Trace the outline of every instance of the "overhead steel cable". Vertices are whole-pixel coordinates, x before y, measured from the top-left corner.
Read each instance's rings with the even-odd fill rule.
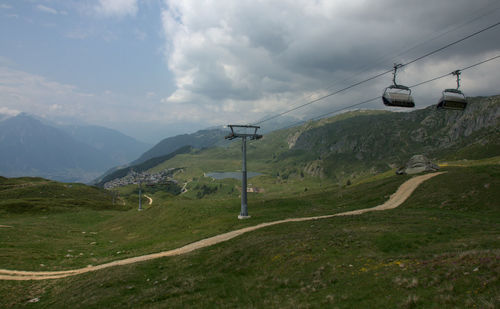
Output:
[[[287,126],[278,130],[283,130],[291,128],[305,123],[311,121],[317,120],[336,113],[355,107],[366,104],[381,98],[381,95],[373,98],[369,99],[344,107],[336,109],[336,110],[325,113],[306,120],[299,121]],[[500,58],[500,54],[496,56],[492,57],[474,64],[468,66],[458,70],[459,71],[464,71],[469,69],[494,60]],[[422,85],[428,83],[438,80],[453,74],[452,72],[421,82],[408,87],[410,88],[414,88]]]
[[[457,44],[468,39],[481,33],[491,29],[499,25],[500,25],[500,22],[498,22],[494,24],[475,32],[461,39],[457,40],[442,47],[426,54],[411,61],[404,64],[402,66],[406,66],[434,54],[445,49]]]
[[[390,58],[392,58],[401,56],[425,44],[426,43],[433,41],[459,29],[480,19],[488,15],[495,13],[495,11],[499,10],[500,7],[497,7],[493,9],[490,9],[485,13],[475,17],[469,20],[459,24],[454,28],[448,30],[432,38],[416,44],[409,48],[399,53],[393,57]],[[474,11],[478,12],[484,9],[489,9],[487,8],[491,6],[494,4],[490,4],[481,9]],[[386,57],[382,59],[384,60],[389,58],[390,57]],[[383,62],[381,61],[376,64]]]
[[[328,94],[321,97],[308,102],[296,107],[281,113],[275,115],[260,121],[259,121],[253,124],[257,125],[268,121],[279,117],[296,110],[324,99],[328,97],[332,96],[361,84],[377,78],[393,71],[392,69],[387,71],[383,72],[364,80],[351,85],[336,91]]]
[[[458,70],[459,71],[464,71],[469,69],[480,65],[493,60],[500,58],[500,54],[496,56],[492,57],[482,61],[466,67]],[[453,74],[453,72],[451,72],[435,78],[410,86],[408,87],[410,88],[414,88],[427,83],[440,79]]]
[[[317,120],[333,114],[358,106],[366,104],[379,99],[382,97],[378,96],[373,98],[344,107],[322,114],[306,120],[302,120],[282,128],[277,130],[283,130],[291,128],[305,123],[311,121]]]
[[[456,27],[452,29],[446,31],[432,38],[416,44],[409,48],[395,55],[391,56],[386,56],[381,58],[373,65],[366,65],[360,69],[360,71],[348,77],[341,81],[334,83],[327,88],[326,87],[326,91],[330,90],[336,85],[343,82],[346,82],[360,75],[365,71],[381,63],[387,59],[397,57],[407,53],[426,43],[437,39],[461,28],[488,15],[495,13],[495,11],[499,9],[499,7],[489,10],[485,13],[480,15],[460,24]],[[481,9],[475,11],[474,13],[478,12],[493,5],[491,4],[486,6]],[[304,98],[304,100],[313,97],[313,93]],[[258,124],[267,121],[269,119],[265,119],[255,123]],[[303,106],[298,106],[293,108],[290,112],[300,108]],[[275,115],[272,119],[279,117],[278,115]],[[297,104],[300,100],[296,100]]]
[[[500,7],[495,7],[497,8],[487,10],[487,12],[471,19],[465,22],[459,24],[454,28],[450,29],[431,38],[416,44],[409,48],[394,55],[382,57],[372,65],[366,65],[360,68],[358,72],[343,80],[335,83],[327,88],[326,91],[330,91],[334,86],[342,82],[347,82],[360,75],[364,72],[380,64],[388,59],[393,59],[397,57],[401,56],[429,42],[433,41],[459,29],[480,19],[488,15],[495,13]],[[479,12],[493,5],[494,3],[473,12],[475,13]],[[310,95],[306,98],[312,97],[314,95]]]
[[[466,70],[482,64],[493,60],[499,58],[500,58],[500,55],[498,55],[493,57],[477,63],[464,68],[459,71],[464,71]]]
[[[263,123],[277,118],[294,111],[317,102],[345,91],[372,80],[394,71],[391,69],[378,74],[361,81],[355,83],[343,88],[330,93],[321,97],[305,103],[293,108],[277,114],[259,121],[252,124],[254,125],[258,125]],[[464,41],[468,39],[484,32],[500,25],[500,21],[487,27],[477,31],[460,39],[454,41],[444,46],[432,51],[427,53],[408,62],[401,65],[402,66],[407,66],[441,51],[452,46]]]

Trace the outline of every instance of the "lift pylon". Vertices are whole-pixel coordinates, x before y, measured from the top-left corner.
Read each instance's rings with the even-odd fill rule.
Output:
[[[246,142],[247,138],[250,140],[255,140],[259,139],[264,136],[257,134],[257,130],[261,127],[257,126],[245,125],[227,125],[231,129],[231,133],[225,137],[225,139],[232,140],[238,138],[242,138],[242,181],[241,204],[241,212],[237,219],[246,219],[251,217],[248,215],[247,202],[247,180],[246,157]],[[253,133],[239,133],[235,131],[235,127],[237,129],[254,129]]]

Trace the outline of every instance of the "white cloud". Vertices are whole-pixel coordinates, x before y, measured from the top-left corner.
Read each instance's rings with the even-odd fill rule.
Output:
[[[223,123],[233,119],[249,122],[264,115],[279,112],[307,101],[311,94],[317,93],[322,94],[340,88],[384,70],[390,69],[394,61],[405,62],[467,34],[496,18],[494,14],[475,23],[467,24],[470,28],[453,33],[434,41],[426,42],[429,38],[484,13],[477,8],[488,8],[488,1],[472,4],[465,0],[443,2],[427,1],[418,2],[390,0],[379,2],[356,1],[300,0],[265,1],[242,0],[238,1],[226,0],[209,1],[185,0],[168,0],[162,14],[163,29],[165,36],[165,55],[169,70],[175,75],[176,91],[161,101],[167,106],[180,109],[183,104],[187,106],[198,106],[200,116],[213,122],[218,121]],[[454,65],[468,64],[470,59],[477,59],[494,50],[500,52],[493,39],[483,38],[474,43],[433,56],[433,63],[447,62],[451,55],[456,55]],[[358,87],[341,96],[336,96],[315,105],[320,110],[342,105],[379,95],[385,84],[391,83],[388,75],[386,80],[379,79],[373,83]],[[408,80],[413,73],[418,71],[417,78],[427,78],[437,71],[423,61],[400,74]],[[396,54],[421,41],[428,43],[401,55]],[[302,110],[295,114],[299,117],[306,115]],[[358,73],[363,73],[355,78],[346,79]],[[419,71],[423,67],[428,67],[428,71]],[[328,88],[336,81],[335,87]]]
[[[7,107],[0,106],[0,114],[11,116],[15,116],[22,112],[15,109],[11,109]]]
[[[90,33],[88,29],[75,29],[68,31],[65,35],[65,37],[72,39],[81,40],[85,39],[90,36]]]
[[[99,4],[95,8],[97,12],[105,16],[113,16],[117,17],[132,16],[136,16],[138,9],[138,5],[137,0],[99,0]]]
[[[62,106],[58,104],[53,104],[49,106],[49,108],[51,111],[55,111],[63,109],[62,108]]]
[[[137,98],[107,90],[101,93],[87,93],[82,91],[75,86],[57,82],[42,76],[0,66],[0,114],[5,114],[13,116],[21,112],[25,112],[62,123],[84,123],[102,125],[108,127],[117,128],[133,136],[137,133],[134,128],[141,127],[146,135],[140,135],[144,138],[154,129],[159,131],[155,138],[163,138],[173,132],[180,134],[187,130],[200,129],[210,124],[204,120],[210,109],[200,109],[196,104],[162,104],[158,96],[152,92],[147,94],[147,99],[142,95]]]
[[[61,84],[47,79],[41,76],[35,75],[12,69],[0,67],[0,100],[4,108],[14,109],[41,115],[45,114],[47,110],[51,110],[50,106],[60,104],[66,100],[74,101],[74,98],[79,96],[75,86]],[[72,110],[65,102],[66,109],[61,109],[56,112],[69,113],[77,113],[77,110]]]
[[[0,4],[0,9],[11,9],[12,7],[12,6],[5,4]]]
[[[37,9],[43,12],[56,15],[58,14],[58,12],[57,10],[47,6],[39,4],[39,5],[36,6]]]
[[[0,66],[0,108],[5,111],[20,111],[44,117],[55,118],[76,118],[91,123],[105,124],[111,122],[128,122],[132,119],[145,121],[149,121],[157,117],[154,104],[149,102],[138,104],[142,98],[132,98],[109,91],[100,94],[86,93],[80,90],[75,86],[56,82],[42,76]]]

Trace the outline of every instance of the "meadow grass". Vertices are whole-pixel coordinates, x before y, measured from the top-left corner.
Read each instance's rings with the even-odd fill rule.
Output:
[[[137,211],[138,199],[136,185],[120,189],[121,199],[126,205],[113,205],[123,210],[114,210],[77,207],[63,211],[57,207],[40,212],[20,213],[7,213],[1,217],[1,224],[13,227],[2,230],[1,244],[5,249],[0,257],[1,268],[36,270],[43,264],[42,270],[61,270],[99,264],[118,259],[175,248],[191,242],[250,225],[293,217],[321,215],[334,213],[377,205],[387,199],[407,177],[394,177],[383,181],[363,184],[359,186],[341,188],[335,185],[305,192],[296,185],[291,184],[286,198],[272,192],[261,194],[249,194],[249,210],[253,220],[245,221],[235,220],[240,211],[240,191],[234,191],[230,196],[220,192],[203,199],[199,199],[180,196],[176,197],[160,192],[149,194],[153,199],[153,203],[150,207],[143,198],[143,212]],[[212,182],[208,177],[197,183]],[[53,197],[49,197],[44,204],[49,204]],[[148,194],[147,187],[143,193]],[[367,192],[360,196],[361,191]]]
[[[467,307],[494,308],[499,306],[500,244],[499,233],[500,167],[495,165],[447,168],[448,173],[424,182],[405,203],[397,209],[354,216],[277,225],[243,235],[227,242],[184,255],[113,268],[63,279],[34,282],[0,282],[0,304],[7,306],[25,306],[30,299],[39,298],[38,302],[29,305],[41,307],[248,307],[336,307],[341,308],[364,307]],[[239,210],[239,198],[216,195],[199,200],[181,197],[159,200],[142,212],[86,209],[75,212],[61,212],[45,215],[51,224],[43,224],[40,217],[20,213],[0,217],[0,223],[14,227],[1,230],[1,248],[9,244],[10,257],[0,256],[0,268],[31,269],[40,270],[39,263],[50,269],[66,269],[174,248],[187,243],[241,227],[285,218],[318,215],[374,206],[386,200],[407,177],[386,176],[376,180],[343,187],[333,185],[315,188],[308,191],[298,190],[285,198],[272,194],[250,195],[250,220],[235,220]]]

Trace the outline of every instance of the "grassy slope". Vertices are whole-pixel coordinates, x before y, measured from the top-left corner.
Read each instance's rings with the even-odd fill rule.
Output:
[[[42,270],[55,270],[99,264],[104,262],[177,247],[194,241],[238,228],[263,222],[286,218],[329,213],[376,205],[386,199],[406,178],[393,178],[387,180],[364,184],[359,187],[343,188],[332,187],[293,193],[287,198],[277,198],[274,193],[259,195],[249,194],[251,221],[234,220],[239,212],[239,203],[238,192],[233,193],[234,197],[217,194],[201,200],[193,200],[182,196],[174,198],[161,192],[151,195],[154,201],[152,206],[144,205],[145,211],[141,212],[131,209],[130,205],[137,205],[137,197],[133,195],[126,197],[128,211],[98,211],[82,208],[75,212],[63,212],[59,211],[21,214],[11,214],[0,217],[0,224],[14,227],[2,230],[2,247],[8,248],[0,257],[1,268],[20,269],[40,269],[40,264],[44,264]],[[25,251],[33,245],[34,239],[38,250],[32,252]],[[370,192],[360,197],[359,190]]]
[[[0,229],[1,267],[9,267],[9,264],[23,261],[23,266],[32,269],[39,269],[41,264],[65,264],[66,255],[79,255],[72,250],[86,245],[96,240],[97,235],[90,233],[93,226],[127,209],[122,204],[112,204],[112,197],[108,191],[80,184],[73,184],[61,183],[40,178],[0,178],[0,224],[10,227]]]
[[[49,212],[61,212],[83,208],[100,209],[117,209],[118,206],[112,205],[112,198],[109,192],[107,191],[77,183],[73,184],[62,183],[34,177],[14,178],[9,179],[0,177],[0,215],[5,214],[23,213],[38,214]]]
[[[499,155],[500,148],[498,128],[492,127],[475,132],[467,136],[462,136],[462,143],[444,143],[454,131],[449,128],[459,119],[469,119],[477,116],[474,112],[484,116],[484,111],[470,110],[468,115],[457,112],[441,113],[431,108],[410,113],[398,113],[367,111],[355,111],[288,129],[266,134],[262,140],[249,142],[247,148],[248,170],[263,173],[266,177],[258,177],[250,180],[253,186],[264,188],[279,194],[287,194],[298,191],[300,185],[302,190],[314,188],[318,188],[321,182],[343,184],[381,172],[390,170],[390,166],[402,165],[410,157],[415,154],[426,154],[430,159],[439,158],[449,160],[466,159],[480,159]],[[183,173],[179,173],[176,178],[181,182],[189,182],[187,197],[196,198],[201,184],[209,186],[210,180],[202,177],[204,173],[218,171],[241,171],[241,141],[235,140],[226,148],[214,148],[178,156],[157,166],[152,170],[157,171],[162,169],[184,167]],[[220,191],[228,193],[240,188],[237,181],[226,181]],[[319,183],[316,176],[324,176]],[[274,186],[285,182],[286,186]],[[295,147],[289,148],[296,142]]]
[[[40,301],[33,305],[44,307],[162,306],[167,307],[203,306],[208,307],[331,307],[437,307],[494,307],[499,305],[499,233],[500,167],[496,165],[482,166],[448,167],[449,173],[425,182],[404,205],[392,211],[275,226],[247,234],[223,244],[200,250],[184,256],[163,259],[110,269],[65,279],[39,282],[0,282],[0,305],[24,305],[30,298],[39,297]],[[272,194],[250,197],[250,212],[253,217],[248,221],[235,220],[239,207],[237,199],[171,200],[160,201],[142,213],[98,211],[78,212],[68,225],[79,232],[53,231],[54,235],[46,235],[48,229],[21,214],[0,219],[2,224],[13,225],[14,229],[0,229],[2,249],[9,238],[13,256],[0,255],[1,268],[36,269],[53,252],[64,254],[69,247],[54,241],[52,245],[27,252],[36,241],[14,231],[29,228],[42,237],[65,237],[83,246],[71,252],[83,252],[84,256],[56,257],[46,262],[46,268],[61,269],[89,264],[89,247],[98,262],[166,249],[239,227],[282,218],[314,215],[377,205],[388,197],[405,178],[389,177],[344,188],[324,187],[292,195],[288,198],[278,198]],[[97,245],[85,244],[83,231],[96,231]],[[47,217],[53,222],[61,224],[69,219],[52,214]]]
[[[481,98],[474,98],[470,109],[466,113],[450,111],[444,113],[431,108],[405,113],[396,113],[381,111],[354,111],[287,129],[265,134],[262,140],[248,142],[247,148],[248,170],[264,173],[264,177],[259,177],[249,180],[253,187],[263,188],[269,193],[274,192],[277,196],[308,189],[317,189],[321,186],[334,182],[341,184],[356,182],[361,178],[387,171],[396,166],[401,165],[414,154],[425,154],[432,158],[455,160],[463,158],[478,159],[499,155],[499,135],[496,126],[481,130],[469,135],[465,134],[461,128],[450,129],[459,120],[471,126],[470,119],[477,118],[485,121],[485,109],[477,107],[483,105],[494,110],[498,104],[493,96],[488,102],[483,102]],[[218,188],[207,178],[203,177],[204,173],[218,171],[241,171],[241,140],[235,140],[227,147],[219,147],[178,155],[152,168],[152,173],[168,168],[185,168],[175,178],[182,183],[188,183],[186,197],[195,199],[207,195],[225,197],[234,196],[235,191],[241,190],[238,180],[218,182]],[[462,142],[455,144],[449,141],[451,135],[461,133]],[[319,176],[324,177],[318,181]]]

